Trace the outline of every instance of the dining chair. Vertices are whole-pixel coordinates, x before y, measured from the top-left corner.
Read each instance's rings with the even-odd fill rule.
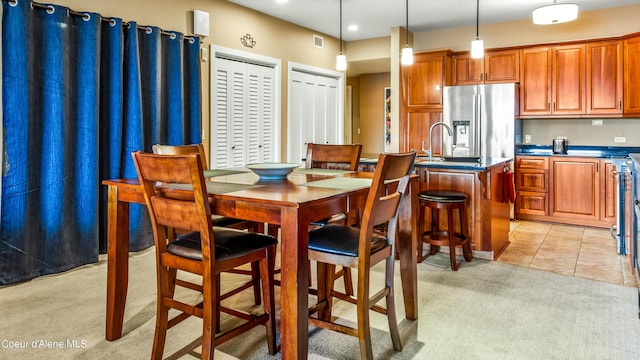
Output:
[[[260,294],[259,267],[256,261],[250,265],[250,270],[236,268],[229,271],[231,273],[246,275],[251,276],[251,279],[232,289],[219,296],[221,301],[242,291],[251,287],[253,288],[254,302],[258,306],[261,302]],[[166,145],[156,144],[151,147],[154,154],[175,155],[199,154],[203,170],[208,170],[207,157],[202,143],[197,144],[181,145]],[[213,226],[218,226],[250,231],[260,233],[264,232],[264,224],[256,222],[226,217],[213,214],[212,221]]]
[[[362,144],[326,144],[308,143],[305,160],[305,168],[312,169],[330,169],[354,171],[358,170],[362,148]],[[335,214],[329,218],[312,222],[311,226],[324,226],[328,224],[344,224],[357,225],[358,217],[357,211],[350,214],[345,213]],[[335,279],[343,277],[344,281],[345,295],[350,296],[354,295],[352,275],[350,267],[344,267],[335,273]]]
[[[305,163],[305,168],[310,169],[327,169],[336,170],[357,171],[359,164],[362,148],[362,144],[324,144],[308,143],[306,152]],[[316,221],[310,223],[311,229],[333,223],[342,224],[350,223],[353,225],[357,224],[358,218],[358,213],[347,214],[345,213],[339,213],[327,218]],[[352,276],[350,268],[345,267],[335,273],[335,280],[343,276],[344,282],[345,293],[348,297],[354,294]],[[269,233],[275,236],[278,228],[270,227]],[[315,293],[315,289],[311,289],[311,293]],[[276,274],[280,271],[276,269]]]
[[[361,359],[373,359],[368,311],[372,310],[387,315],[393,347],[397,351],[402,351],[402,346],[397,326],[394,296],[394,271],[395,249],[399,207],[407,188],[416,153],[411,152],[400,154],[380,154],[364,208],[361,222],[359,228],[348,225],[329,224],[309,232],[309,259],[317,261],[318,267],[318,291],[317,302],[310,309],[309,323],[315,326],[359,337]],[[346,300],[357,305],[357,328],[336,323],[332,315],[334,277],[336,265],[357,269],[357,295]],[[382,288],[371,297],[370,290],[371,267],[385,260],[385,278]],[[386,224],[386,232],[377,231],[379,224]],[[384,298],[386,299],[386,309],[376,304]]]
[[[161,359],[168,329],[191,316],[203,318],[202,350],[201,359],[213,359],[214,347],[258,325],[265,324],[269,353],[273,355],[276,351],[275,324],[275,310],[273,276],[277,239],[268,235],[221,227],[213,227],[202,163],[199,154],[179,155],[161,155],[136,152],[132,154],[152,224],[156,253],[157,287],[157,304],[156,325],[151,359]],[[220,306],[218,299],[220,273],[255,261],[259,262],[264,312],[257,315]],[[199,275],[203,281],[201,285],[187,287],[202,293],[202,300],[196,304],[180,300],[175,296],[176,274],[177,270]],[[217,332],[219,310],[244,320],[241,324],[221,333]],[[173,192],[168,189],[168,183],[191,187],[194,191],[177,190],[180,196],[172,196]],[[188,232],[174,236],[166,228],[184,229]],[[170,309],[178,310],[178,314],[169,319]]]

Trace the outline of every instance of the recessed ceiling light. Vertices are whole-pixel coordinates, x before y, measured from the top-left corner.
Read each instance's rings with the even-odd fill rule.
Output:
[[[277,4],[278,3],[285,3],[289,1],[287,0],[275,0]]]
[[[352,24],[354,25],[349,25],[347,29],[350,31],[357,31],[359,29],[358,25]]]

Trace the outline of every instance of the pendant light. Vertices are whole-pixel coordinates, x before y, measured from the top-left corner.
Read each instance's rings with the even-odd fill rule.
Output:
[[[475,58],[475,59],[484,57],[484,47],[483,40],[479,40],[479,0],[477,0],[476,29],[476,39],[471,42],[471,58]]]
[[[554,0],[553,4],[537,8],[532,12],[533,22],[535,24],[540,24],[544,25],[549,24],[563,23],[575,20],[578,16],[578,5],[571,3],[557,4],[557,0]]]
[[[409,45],[409,38],[408,15],[408,0],[406,0],[406,26],[405,30],[406,36],[406,44],[405,48],[402,49],[401,58],[401,64],[404,65],[409,65],[413,64],[413,50]]]
[[[342,33],[342,0],[340,0],[340,21],[339,19],[340,25],[340,52],[336,59],[336,69],[340,71],[342,71],[346,70],[347,66],[346,56],[343,54]]]

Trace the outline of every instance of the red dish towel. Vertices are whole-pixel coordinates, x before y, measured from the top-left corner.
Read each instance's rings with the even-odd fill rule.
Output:
[[[515,203],[516,192],[515,191],[514,172],[505,171],[503,174],[503,203]]]

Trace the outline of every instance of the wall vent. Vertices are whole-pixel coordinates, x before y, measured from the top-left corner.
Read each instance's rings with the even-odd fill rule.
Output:
[[[323,37],[317,36],[318,35],[313,35],[313,46],[317,48],[323,48]]]

